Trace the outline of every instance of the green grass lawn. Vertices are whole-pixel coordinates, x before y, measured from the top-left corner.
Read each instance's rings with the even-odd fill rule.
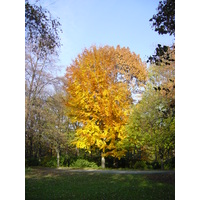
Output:
[[[48,169],[33,168],[35,169],[26,170],[25,175],[25,194],[26,200],[33,199],[44,200],[48,200],[55,199],[53,200],[61,199],[72,200],[70,199],[85,200],[91,200],[89,199],[101,200],[106,199],[111,200],[113,199],[126,200],[148,200],[152,199],[165,200],[170,200],[175,199],[175,191],[174,174],[156,174],[152,175],[128,174],[106,174],[90,172],[73,172],[73,170],[69,171],[52,169]]]

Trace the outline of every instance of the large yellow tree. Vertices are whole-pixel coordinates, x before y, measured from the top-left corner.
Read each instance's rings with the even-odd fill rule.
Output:
[[[116,48],[108,46],[100,47],[92,46],[92,47],[83,51],[66,70],[66,80],[65,89],[67,93],[66,102],[66,106],[68,107],[69,115],[73,121],[78,121],[81,125],[76,131],[76,139],[74,142],[78,148],[83,148],[90,152],[97,147],[102,153],[102,157],[110,155],[111,156],[121,158],[125,152],[121,147],[126,136],[124,127],[127,122],[132,102],[131,91],[136,87],[142,87],[147,78],[146,66],[140,59],[139,55],[130,52],[129,48],[120,48],[120,45]]]

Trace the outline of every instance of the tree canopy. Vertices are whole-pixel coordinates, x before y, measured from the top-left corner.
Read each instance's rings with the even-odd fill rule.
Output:
[[[60,22],[56,19],[53,18],[50,12],[46,9],[42,7],[35,4],[31,4],[30,5],[29,0],[25,0],[25,34],[26,42],[31,43],[33,47],[33,50],[37,50],[37,48],[41,48],[40,55],[43,56],[46,54],[51,54],[56,52],[60,46],[61,46],[59,33],[62,31],[60,27],[61,26]]]
[[[75,144],[80,148],[85,148],[88,152],[96,148],[101,149],[105,156],[122,157],[124,154],[124,150],[120,147],[125,137],[124,126],[127,122],[129,116],[130,108],[132,102],[131,93],[131,88],[142,86],[147,79],[146,66],[135,53],[131,53],[128,48],[120,48],[120,45],[116,48],[108,46],[98,48],[94,46],[89,49],[85,49],[82,54],[78,55],[74,62],[67,68],[66,79],[66,86],[65,86],[67,95],[66,100],[66,104],[69,109],[69,115],[75,121],[81,122],[82,126],[77,131]],[[136,80],[134,81],[135,85],[131,81]]]
[[[152,27],[156,28],[154,30],[159,34],[164,35],[162,34],[167,34],[175,36],[175,0],[162,0],[164,1],[160,1],[157,9],[158,11],[158,13],[154,15],[153,16],[149,21],[152,22]],[[149,61],[152,63],[155,63],[156,65],[160,65],[160,63],[165,62],[165,64],[169,64],[175,60],[170,56],[169,51],[170,49],[174,51],[174,55],[175,53],[175,43],[174,45],[170,47],[166,45],[160,45],[159,43],[155,50],[155,55],[150,56],[148,60]]]
[[[174,156],[175,140],[174,142],[175,134],[175,118],[172,111],[171,113],[168,105],[169,103],[169,99],[166,99],[162,94],[157,92],[153,89],[151,85],[149,85],[145,92],[141,101],[137,105],[133,105],[132,112],[131,117],[130,115],[129,121],[126,128],[127,132],[127,137],[125,143],[125,147],[129,149],[133,149],[136,151],[141,151],[142,153],[141,159],[148,161],[160,161],[163,170],[163,162],[169,159],[169,155],[173,157]]]
[[[154,15],[153,16],[150,20],[152,23],[152,27],[154,27],[156,32],[157,32],[160,34],[168,34],[176,36],[175,35],[175,0],[162,0],[164,1],[160,1],[157,9],[158,11],[158,13]]]

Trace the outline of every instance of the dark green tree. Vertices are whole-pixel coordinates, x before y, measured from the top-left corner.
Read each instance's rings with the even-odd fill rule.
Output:
[[[164,1],[160,1],[157,9],[158,11],[158,13],[154,15],[153,16],[149,21],[152,22],[152,27],[154,27],[154,30],[160,34],[162,35],[165,34],[173,35],[175,38],[175,0],[162,0]],[[155,63],[156,65],[160,65],[160,63],[164,62],[165,59],[165,64],[168,65],[172,62],[174,61],[171,57],[169,53],[169,49],[173,49],[175,53],[175,45],[174,45],[171,47],[164,45],[163,46],[159,44],[158,45],[155,51],[155,55],[150,56],[148,60],[149,61]]]
[[[160,34],[168,34],[176,36],[175,35],[175,0],[163,0],[165,1],[160,1],[157,9],[158,11],[158,13],[152,17],[149,21],[150,21],[154,24],[151,25],[156,29],[154,30]]]

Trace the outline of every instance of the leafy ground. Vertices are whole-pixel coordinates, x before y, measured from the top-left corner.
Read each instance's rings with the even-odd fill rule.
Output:
[[[26,200],[33,199],[45,200],[58,199],[66,199],[70,200],[72,199],[85,200],[96,199],[94,200],[115,199],[124,200],[128,199],[145,200],[155,199],[162,200],[170,200],[175,199],[175,173],[159,174],[119,174],[94,172],[79,172],[71,170],[63,170],[44,168],[35,168],[26,170],[25,175],[25,194]]]

